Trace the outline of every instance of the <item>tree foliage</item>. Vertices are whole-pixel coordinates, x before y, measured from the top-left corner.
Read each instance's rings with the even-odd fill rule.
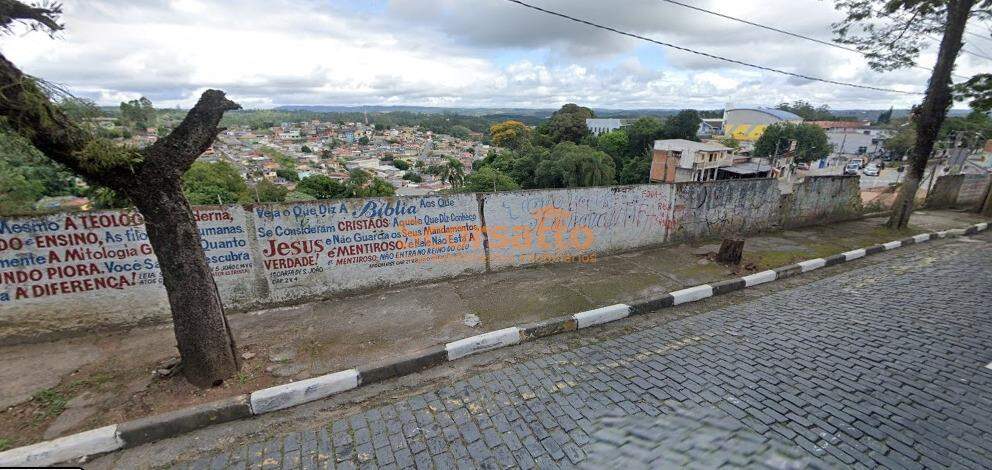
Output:
[[[139,99],[120,103],[120,119],[124,125],[136,129],[143,129],[155,127],[157,122],[157,118],[155,110],[150,100],[145,97]]]
[[[530,139],[530,129],[520,121],[508,120],[500,123],[494,124],[490,127],[491,141],[495,146],[518,150]]]
[[[548,136],[551,142],[555,144],[567,141],[575,143],[580,143],[583,137],[589,134],[589,130],[586,124],[586,119],[593,118],[594,114],[591,109],[579,106],[573,103],[569,103],[562,106],[559,110],[555,111],[546,123],[546,126],[539,127],[539,132]]]
[[[482,192],[507,191],[520,189],[519,184],[508,175],[491,166],[487,166],[467,176],[463,185],[461,186],[460,191],[465,192]]]
[[[255,195],[257,202],[284,202],[289,191],[286,187],[268,181],[263,179],[256,184],[255,189]]]
[[[824,104],[818,107],[807,101],[801,100],[797,100],[791,103],[785,102],[779,104],[776,108],[785,111],[792,113],[808,121],[819,121],[834,120],[835,117],[831,111],[829,105]]]
[[[296,187],[295,191],[307,194],[318,200],[347,197],[349,191],[346,186],[324,175],[312,175],[303,178]]]
[[[796,141],[795,162],[808,162],[820,159],[829,155],[831,148],[826,133],[821,127],[810,124],[784,122],[769,125],[754,145],[753,156],[766,157],[786,154],[789,148],[791,139]]]
[[[189,170],[183,175],[182,180],[183,191],[190,203],[206,205],[217,204],[232,204],[249,200],[248,186],[236,168],[231,164],[224,162],[210,163],[198,161],[193,163]]]

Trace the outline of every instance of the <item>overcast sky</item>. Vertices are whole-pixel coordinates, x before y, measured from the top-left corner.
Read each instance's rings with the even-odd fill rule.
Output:
[[[0,37],[0,51],[27,72],[67,86],[76,94],[109,106],[145,95],[159,107],[190,106],[205,88],[220,88],[248,109],[290,104],[472,106],[487,107],[556,107],[567,102],[602,108],[719,108],[728,103],[770,105],[797,99],[830,104],[834,109],[907,107],[921,98],[810,82],[744,68],[628,38],[540,13],[500,0],[64,0],[66,32],[53,40],[39,33]],[[884,73],[871,72],[860,55],[777,34],[654,0],[530,0],[534,4],[660,40],[761,65],[829,79],[903,90],[923,90],[929,72],[915,69]],[[702,7],[823,39],[831,38],[830,24],[840,18],[831,0],[682,0]],[[956,72],[967,75],[992,68],[992,61],[963,54]],[[968,37],[974,50],[992,51],[992,41]],[[932,65],[934,49],[921,56],[920,64]]]

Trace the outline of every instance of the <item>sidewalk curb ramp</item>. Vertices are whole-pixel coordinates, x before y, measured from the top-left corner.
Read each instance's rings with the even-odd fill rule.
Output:
[[[368,365],[259,390],[251,393],[83,432],[6,451],[0,453],[0,467],[50,466],[136,446],[175,436],[208,426],[271,412],[318,400],[369,384],[407,375],[468,356],[536,339],[616,321],[624,318],[732,292],[902,247],[926,242],[930,240],[973,235],[989,229],[988,222],[967,227],[922,234],[900,240],[849,251],[824,258],[817,258],[737,278],[686,288],[652,299],[630,304],[617,304],[565,316],[480,334]]]

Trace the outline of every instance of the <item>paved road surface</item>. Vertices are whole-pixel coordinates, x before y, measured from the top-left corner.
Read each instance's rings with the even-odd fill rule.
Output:
[[[903,254],[751,302],[732,306],[464,379],[454,384],[313,428],[183,463],[195,468],[432,468],[573,467],[593,462],[603,414],[650,420],[699,412],[714,413],[776,446],[781,443],[822,466],[912,468],[925,467],[992,468],[992,368],[992,306],[992,237],[984,235],[977,240],[951,241],[939,247],[909,249]],[[735,444],[734,453],[695,455],[711,463],[753,464],[762,456],[744,452]],[[694,452],[698,447],[676,446],[653,450]]]

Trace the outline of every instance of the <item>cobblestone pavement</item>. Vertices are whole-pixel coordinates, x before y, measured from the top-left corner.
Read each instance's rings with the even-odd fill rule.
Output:
[[[992,244],[964,239],[944,257],[925,250],[911,251],[888,260],[743,303],[485,373],[311,429],[244,446],[180,465],[195,468],[433,468],[575,467],[587,462],[602,414],[664,419],[676,410],[709,409],[718,411],[770,443],[784,441],[820,466],[911,468],[927,467],[992,468],[992,370],[984,367],[992,361],[992,309],[988,295],[992,287]],[[727,453],[727,463],[745,465],[757,462]]]

